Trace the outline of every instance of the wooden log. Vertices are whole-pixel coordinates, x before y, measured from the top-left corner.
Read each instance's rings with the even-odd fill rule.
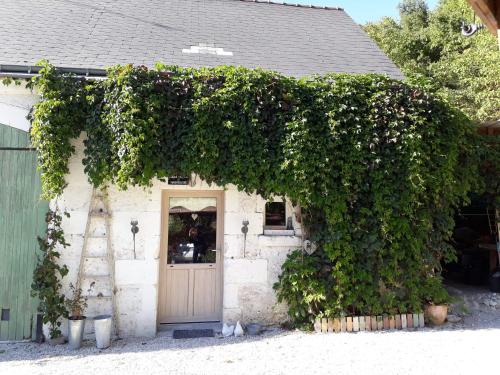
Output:
[[[395,323],[396,329],[400,330],[402,328],[401,321],[401,316],[402,315],[398,314],[395,317]]]
[[[372,325],[372,329],[373,331],[377,331],[378,329],[378,321],[377,316],[373,316],[371,317]]]
[[[401,328],[403,329],[407,329],[407,315],[405,314],[401,314]]]
[[[359,317],[357,316],[355,316],[351,319],[353,319],[353,332],[358,332],[359,330]]]
[[[365,331],[366,329],[366,325],[365,318],[364,316],[360,316],[359,319],[359,331]]]
[[[371,331],[372,329],[371,317],[369,316],[367,316],[363,317],[365,318],[365,323],[366,331]]]
[[[407,314],[407,328],[413,328],[413,314]]]
[[[384,325],[383,318],[382,316],[377,316],[377,330],[382,330],[384,329]]]
[[[338,318],[334,318],[334,331],[337,333],[341,331],[341,326],[340,319]]]
[[[328,318],[327,322],[328,330],[329,333],[334,332],[334,319],[332,318]]]
[[[348,317],[346,318],[347,324],[347,330],[348,332],[352,332],[353,328],[353,321],[352,317]]]
[[[341,325],[341,332],[346,332],[347,330],[346,319],[345,317],[341,317],[340,319]]]
[[[389,315],[389,329],[394,330],[396,327],[395,316],[391,315],[390,317]]]
[[[420,313],[418,314],[419,318],[419,326],[420,328],[424,328],[425,327],[424,314],[422,313]]]
[[[418,328],[419,324],[419,319],[418,314],[415,314],[414,312],[413,317],[413,326],[414,328]]]
[[[386,331],[387,330],[390,328],[389,323],[389,317],[386,315],[384,315],[383,318],[383,327]]]
[[[321,321],[318,317],[315,321],[314,326],[314,331],[317,333],[321,332]]]
[[[321,330],[324,334],[325,333],[328,331],[327,322],[327,318],[322,318],[321,325]]]

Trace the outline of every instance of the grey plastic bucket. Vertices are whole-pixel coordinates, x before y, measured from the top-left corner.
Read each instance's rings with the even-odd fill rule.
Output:
[[[80,349],[83,338],[85,323],[85,318],[81,319],[68,319],[68,342],[71,349]]]
[[[96,338],[96,344],[97,348],[102,349],[108,348],[110,346],[111,334],[112,319],[111,315],[101,315],[94,317],[95,334]]]

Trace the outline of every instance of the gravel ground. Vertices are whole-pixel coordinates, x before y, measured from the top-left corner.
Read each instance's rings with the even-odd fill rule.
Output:
[[[485,291],[477,293],[472,289],[454,291],[465,302],[455,304],[451,310],[462,320],[456,324],[449,323],[439,328],[427,328],[417,331],[365,332],[345,334],[319,334],[271,329],[259,337],[225,338],[213,338],[174,340],[168,335],[162,335],[153,339],[131,339],[114,341],[111,348],[104,350],[95,349],[93,342],[86,342],[83,348],[77,351],[68,350],[67,345],[53,347],[46,344],[22,343],[0,344],[0,375],[35,374],[160,374],[164,375],[217,374],[361,374],[365,375],[390,374],[454,374],[473,374],[483,371],[500,374],[499,348],[500,344],[500,311],[494,303],[497,299],[500,309],[500,296]]]

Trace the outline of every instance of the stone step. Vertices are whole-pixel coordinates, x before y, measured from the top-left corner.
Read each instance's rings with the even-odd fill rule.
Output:
[[[109,276],[83,276],[81,284],[82,291],[82,295],[87,296],[93,296],[112,297],[112,291],[111,280]],[[91,289],[90,286],[93,282],[94,284]]]
[[[91,276],[91,277],[96,276],[109,276],[110,272],[110,266],[109,268],[108,258],[104,256],[94,256],[90,257],[85,257],[83,261],[83,273],[84,277]]]
[[[105,236],[97,237],[93,236],[89,236],[87,239],[87,247],[86,252],[88,257],[96,257],[98,256],[105,257],[107,253],[107,239]]]

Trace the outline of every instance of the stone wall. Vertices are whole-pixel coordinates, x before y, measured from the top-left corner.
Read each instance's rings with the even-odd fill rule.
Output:
[[[211,186],[197,179],[194,186],[173,186],[157,181],[149,189],[130,188],[124,192],[112,186],[108,188],[108,199],[111,218],[110,237],[114,259],[116,296],[119,336],[153,336],[156,331],[159,272],[161,207],[161,193],[163,189],[182,190],[225,190],[221,187]],[[263,235],[265,201],[259,196],[240,192],[233,186],[227,186],[224,195],[223,304],[223,320],[229,322],[239,320],[246,322],[256,321],[269,324],[283,322],[286,318],[286,310],[284,306],[277,305],[273,285],[277,280],[283,262],[288,252],[301,244],[301,236],[277,236]],[[82,159],[82,138],[75,142],[77,152],[70,162],[70,173],[67,177],[68,186],[57,204],[71,214],[70,218],[64,220],[63,227],[72,246],[64,251],[61,261],[69,266],[71,272],[65,280],[65,288],[72,282],[76,281],[92,190],[83,172]],[[138,220],[140,230],[136,237],[136,249],[134,253],[130,222],[132,218]],[[244,220],[250,221],[245,247],[241,227]],[[300,229],[294,218],[293,223],[298,235]],[[287,210],[291,213],[292,207],[288,202]]]

